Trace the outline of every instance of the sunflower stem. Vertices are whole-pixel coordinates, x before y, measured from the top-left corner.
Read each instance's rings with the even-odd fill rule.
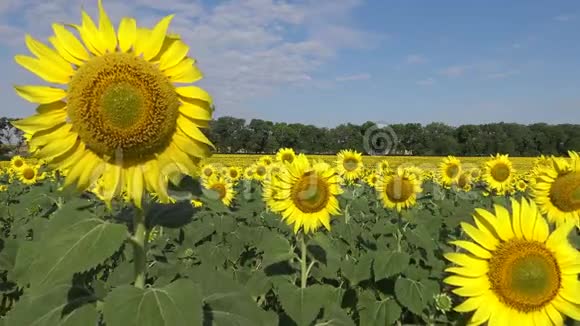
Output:
[[[138,208],[135,213],[133,218],[134,236],[133,235],[132,240],[134,255],[134,267],[135,279],[134,286],[141,289],[144,289],[145,285],[146,270],[147,266],[146,267],[147,231],[145,223],[145,215],[143,209]]]
[[[300,259],[301,267],[301,287],[302,289],[306,288],[307,280],[308,276],[307,263],[307,251],[306,246],[305,235],[301,234],[300,238],[301,250],[301,261]]]

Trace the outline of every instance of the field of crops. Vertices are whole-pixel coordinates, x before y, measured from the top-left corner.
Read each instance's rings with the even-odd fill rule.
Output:
[[[577,155],[569,158],[531,158],[511,160],[501,156],[473,159],[441,158],[361,157],[358,153],[345,151],[337,156],[308,157],[282,151],[277,155],[247,156],[215,155],[201,165],[200,177],[182,179],[169,191],[175,202],[162,205],[154,194],[144,197],[142,210],[120,198],[109,200],[97,184],[84,193],[61,187],[65,179],[34,160],[15,158],[2,171],[0,194],[2,223],[0,262],[3,284],[1,314],[6,325],[96,325],[127,325],[131,319],[156,325],[457,325],[479,317],[465,308],[465,304],[500,291],[492,286],[482,287],[476,281],[489,274],[487,264],[494,242],[537,241],[556,242],[550,232],[568,232],[555,248],[569,256],[557,256],[560,270],[569,272],[578,267],[580,235],[574,223],[563,223],[578,216],[555,213],[539,200],[542,179],[557,167],[575,170]],[[567,304],[569,315],[577,318],[577,288],[546,271],[546,287]],[[511,286],[513,293],[524,292],[544,276],[527,274]],[[295,173],[308,173],[310,189],[303,188],[302,179],[292,179]],[[510,259],[538,259],[537,253],[523,251]],[[526,220],[544,228],[540,234]],[[143,239],[136,238],[141,226]],[[316,165],[319,159],[330,163]],[[531,318],[521,325],[531,325]]]

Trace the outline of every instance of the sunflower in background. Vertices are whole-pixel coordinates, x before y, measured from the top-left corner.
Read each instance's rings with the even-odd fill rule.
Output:
[[[261,156],[258,161],[263,164],[267,166],[271,165],[273,162],[273,158],[271,156],[265,155],[263,156]]]
[[[277,151],[276,156],[276,160],[283,163],[292,163],[294,159],[296,156],[295,151],[291,148],[281,148]]]
[[[375,188],[385,208],[390,209],[395,209],[399,212],[404,209],[412,207],[416,202],[417,195],[422,192],[422,182],[416,175],[407,169],[399,167],[393,174],[381,176],[375,184]]]
[[[192,83],[201,79],[202,75],[195,65],[195,60],[188,57],[189,48],[179,36],[167,34],[173,15],[166,16],[151,29],[139,27],[134,18],[123,18],[116,31],[100,1],[98,5],[99,14],[98,27],[83,9],[81,25],[56,23],[52,25],[54,34],[49,38],[52,48],[27,35],[26,44],[33,56],[16,55],[14,61],[47,82],[62,86],[14,86],[18,95],[31,102],[39,104],[36,115],[12,123],[23,131],[35,156],[48,162],[51,167],[61,169],[66,176],[64,186],[75,185],[78,190],[85,190],[102,177],[106,202],[124,193],[137,207],[141,207],[144,191],[155,192],[161,202],[172,202],[167,192],[167,180],[176,174],[194,175],[200,159],[209,156],[209,147],[213,146],[200,129],[208,127],[213,113],[212,100],[209,94],[197,86],[176,86],[172,83]],[[81,36],[79,40],[67,27],[71,26]]]
[[[513,189],[512,185],[515,174],[515,171],[512,166],[512,163],[509,159],[508,155],[497,154],[494,158],[492,155],[492,159],[485,162],[482,177],[486,184],[489,191],[494,192],[500,195],[506,195]]]
[[[370,174],[366,176],[365,181],[370,187],[374,188],[380,177],[380,173],[379,175],[376,171],[375,173],[370,173]]]
[[[551,158],[552,164],[536,171],[535,183],[532,186],[531,194],[542,213],[546,214],[550,222],[554,222],[558,225],[570,220],[576,223],[580,226],[580,158],[576,155],[572,155],[570,160],[555,157]]]
[[[45,174],[40,172],[40,165],[36,164],[36,165],[26,164],[18,170],[18,178],[23,184],[30,185],[36,184],[38,182],[44,180]]]
[[[16,155],[12,157],[10,161],[10,168],[14,171],[16,172],[22,169],[26,164],[26,162],[24,158],[18,155]]]
[[[223,175],[227,176],[232,182],[235,182],[242,178],[243,174],[242,168],[234,166],[229,166],[231,167],[224,168]]]
[[[462,172],[461,164],[460,160],[453,156],[448,156],[442,160],[439,166],[439,177],[441,185],[445,187],[449,187],[453,184],[457,182]]]
[[[201,167],[201,177],[204,178],[208,178],[216,174],[218,174],[218,169],[212,164],[206,164]]]
[[[364,167],[362,160],[362,154],[358,152],[351,150],[341,150],[337,155],[337,159],[336,164],[339,175],[347,181],[351,182],[354,181],[362,176]]]
[[[381,161],[377,163],[376,171],[381,174],[389,174],[393,172],[392,168],[390,166],[389,162],[386,160],[381,160]]]
[[[213,175],[212,177],[206,178],[202,181],[202,186],[207,190],[212,191],[205,194],[210,198],[220,200],[223,204],[230,207],[235,196],[235,192],[233,188],[233,183],[228,179],[222,176],[218,175]]]
[[[525,199],[518,201],[511,199],[511,212],[502,206],[496,205],[494,213],[481,209],[476,209],[474,216],[475,226],[467,223],[461,223],[462,230],[474,241],[457,240],[450,243],[465,251],[445,254],[445,258],[456,265],[445,270],[455,275],[447,277],[443,282],[458,287],[452,292],[467,299],[454,309],[459,312],[474,312],[469,323],[473,325],[479,325],[486,322],[490,325],[564,325],[564,315],[580,321],[580,282],[578,278],[579,270],[580,252],[569,243],[567,237],[573,228],[573,223],[565,223],[551,233],[547,221],[542,217],[534,202],[530,203]]]
[[[273,211],[281,214],[282,218],[288,225],[292,225],[295,233],[302,229],[304,234],[314,232],[322,226],[330,231],[330,216],[340,214],[339,202],[337,198],[342,192],[340,185],[341,179],[333,168],[328,164],[323,162],[311,163],[304,154],[300,154],[277,175],[273,182],[265,183],[265,193],[267,193],[267,205]]]
[[[252,167],[254,172],[253,179],[258,181],[262,181],[267,177],[269,169],[267,165],[261,161],[257,161]]]
[[[243,175],[244,179],[249,180],[254,180],[255,175],[255,171],[254,166],[249,166],[245,168],[244,171]]]
[[[456,184],[458,188],[462,190],[467,192],[471,190],[472,188],[472,176],[470,171],[463,171],[457,180]]]

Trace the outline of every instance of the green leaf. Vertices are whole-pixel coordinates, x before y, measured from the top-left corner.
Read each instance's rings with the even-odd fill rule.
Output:
[[[404,234],[407,240],[407,242],[416,246],[424,249],[428,251],[436,250],[437,245],[435,241],[428,231],[423,226],[419,225],[414,229],[409,230]]]
[[[376,282],[377,281],[402,273],[406,269],[409,264],[410,255],[405,252],[380,251],[376,253],[374,258],[373,269]]]
[[[264,252],[262,265],[266,267],[267,266],[280,262],[289,260],[295,256],[288,239],[275,232],[268,232],[264,234],[262,240],[258,248]]]
[[[370,253],[365,255],[361,256],[359,260],[355,263],[352,259],[348,260],[344,260],[341,264],[341,271],[343,275],[347,278],[352,286],[356,285],[363,281],[367,280],[371,278],[371,269],[373,258]]]
[[[125,285],[114,289],[105,299],[103,311],[104,320],[108,326],[191,326],[202,325],[202,305],[201,290],[197,284],[185,279],[180,279],[162,288],[150,288],[143,290],[129,285]]]
[[[5,270],[11,270],[14,266],[19,243],[18,240],[12,239],[0,239],[1,246],[0,257],[0,269]]]
[[[204,308],[204,326],[228,326],[232,325],[241,326],[263,326],[278,325],[277,319],[274,323],[273,316],[259,308],[246,289],[239,284],[229,275],[224,272],[214,270],[206,266],[202,266],[197,268],[190,268],[188,274],[191,280],[199,284],[202,289]]]
[[[311,325],[314,320],[317,316],[322,308],[327,291],[321,286],[314,285],[303,289],[297,287],[292,284],[285,283],[278,286],[278,297],[286,314],[293,319],[297,326],[306,326]]]
[[[97,218],[80,218],[72,214],[60,214],[50,220],[48,227],[41,241],[35,241],[33,258],[24,277],[30,282],[32,286],[50,284],[60,280],[68,279],[76,273],[85,271],[101,263],[119,249],[127,237],[127,228],[123,225],[109,223]],[[19,265],[19,258],[26,262],[30,259],[29,252],[25,252],[21,255],[20,249],[16,259],[16,265]]]
[[[365,292],[361,296],[359,302],[359,306],[360,324],[367,326],[385,326],[394,324],[401,316],[402,310],[401,308],[394,299],[390,298],[384,300],[378,301],[372,296]]]
[[[399,277],[395,283],[395,294],[397,299],[401,304],[412,312],[417,315],[421,315],[422,311],[427,307],[427,303],[431,298],[427,292],[425,286],[420,282],[409,279],[403,277]]]
[[[58,326],[71,325],[96,325],[98,319],[97,312],[93,304],[87,304],[95,299],[93,295],[84,288],[72,287],[68,284],[60,284],[39,292],[31,291],[23,296],[6,316],[6,325],[13,325]],[[66,311],[68,313],[63,316]]]

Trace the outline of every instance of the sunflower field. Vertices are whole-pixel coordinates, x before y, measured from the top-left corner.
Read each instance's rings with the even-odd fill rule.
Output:
[[[27,154],[14,156],[0,167],[0,324],[21,326],[85,325],[236,326],[510,325],[579,325],[580,309],[580,154],[570,150],[567,156],[517,159],[499,153],[487,158],[443,157],[439,158],[364,156],[353,150],[342,150],[334,156],[311,156],[281,147],[274,155],[230,156],[211,155],[215,147],[205,134],[215,110],[212,97],[195,83],[203,77],[181,36],[168,31],[174,14],[163,18],[152,28],[140,27],[133,18],[123,17],[115,29],[100,0],[96,21],[83,10],[80,24],[53,23],[48,45],[27,34],[25,42],[32,55],[16,55],[15,62],[51,85],[15,85],[16,94],[37,106],[35,114],[12,122],[26,140]]]

